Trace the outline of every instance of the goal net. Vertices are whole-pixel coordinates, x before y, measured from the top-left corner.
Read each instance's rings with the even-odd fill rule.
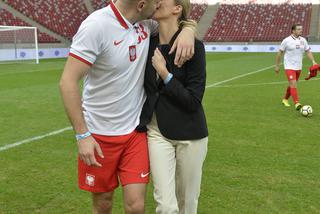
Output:
[[[0,26],[0,62],[15,62],[13,61],[20,62],[33,62],[37,64],[39,63],[38,44],[37,27],[11,26]]]

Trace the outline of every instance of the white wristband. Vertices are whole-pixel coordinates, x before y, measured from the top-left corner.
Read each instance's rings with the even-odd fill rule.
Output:
[[[169,73],[167,77],[164,81],[164,84],[168,84],[171,80],[173,78],[173,74],[171,73]]]
[[[89,131],[83,134],[76,134],[76,137],[77,141],[84,139],[92,135],[91,134]]]

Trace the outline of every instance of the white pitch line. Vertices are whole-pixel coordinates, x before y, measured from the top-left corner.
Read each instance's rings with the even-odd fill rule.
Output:
[[[274,65],[270,66],[269,66],[255,71],[247,73],[233,77],[229,79],[224,80],[219,82],[217,82],[213,84],[207,85],[206,88],[211,88],[222,84],[228,82],[244,77],[258,73],[269,69],[274,67]]]
[[[20,141],[12,144],[8,144],[4,146],[0,147],[0,152],[3,151],[19,146],[25,144],[38,140],[45,138],[50,136],[57,135],[66,131],[72,130],[72,127],[67,127],[65,128],[48,133],[40,136],[38,136],[31,138]]]
[[[239,87],[256,86],[269,85],[273,85],[286,84],[289,82],[287,81],[279,81],[275,82],[268,82],[258,83],[242,84],[226,85],[219,86],[215,86],[215,88],[226,88]],[[320,80],[320,78],[315,78],[308,81],[308,82]],[[307,80],[301,80],[298,82],[307,82]]]
[[[4,146],[0,147],[0,152],[25,144],[38,140],[51,136],[53,136],[64,132],[70,130],[72,130],[72,127],[68,127],[48,133],[40,136],[38,136],[31,138],[26,139],[12,144],[8,144]],[[275,66],[270,66],[251,72],[244,74],[236,76],[232,78],[215,83],[210,85],[206,86],[206,88],[209,88],[217,86],[227,82],[251,75],[257,73],[267,70]]]

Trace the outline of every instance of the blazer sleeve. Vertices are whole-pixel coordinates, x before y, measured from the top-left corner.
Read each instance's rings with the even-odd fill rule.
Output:
[[[191,61],[187,62],[184,67],[184,73],[185,71],[187,76],[184,84],[174,77],[173,77],[169,83],[165,85],[164,89],[164,93],[173,98],[183,107],[186,111],[191,112],[197,111],[201,104],[203,96],[205,91],[206,79],[206,68],[205,49],[203,43],[199,41],[196,41],[195,54]]]

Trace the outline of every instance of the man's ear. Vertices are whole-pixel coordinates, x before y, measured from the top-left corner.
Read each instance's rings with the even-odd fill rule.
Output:
[[[140,13],[142,11],[145,6],[146,2],[145,0],[139,0],[138,4],[137,5],[137,9]]]

